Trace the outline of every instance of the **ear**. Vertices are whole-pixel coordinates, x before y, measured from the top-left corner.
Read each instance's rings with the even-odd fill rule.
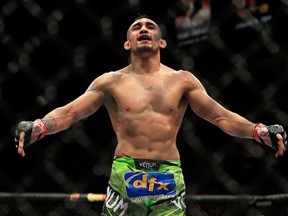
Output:
[[[126,50],[130,50],[131,46],[130,47],[130,42],[128,41],[126,41],[123,46],[124,46],[125,51]]]
[[[166,40],[162,39],[161,38],[159,44],[161,49],[164,49],[167,45],[167,44]]]

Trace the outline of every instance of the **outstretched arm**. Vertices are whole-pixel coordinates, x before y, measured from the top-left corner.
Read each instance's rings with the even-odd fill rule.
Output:
[[[19,123],[16,129],[15,134],[16,147],[18,148],[18,153],[23,156],[25,156],[24,147],[28,146],[33,143],[43,138],[47,134],[52,134],[64,130],[68,128],[73,124],[80,120],[89,116],[96,112],[103,103],[104,97],[103,89],[105,85],[105,79],[101,78],[98,78],[91,84],[86,92],[73,101],[64,106],[55,109],[46,115],[41,119],[37,119],[34,121],[23,121]]]
[[[193,87],[187,92],[186,96],[193,111],[202,118],[210,122],[218,127],[226,133],[232,136],[243,138],[255,139],[257,141],[263,144],[265,144],[273,148],[277,151],[275,155],[277,157],[283,154],[285,150],[285,146],[287,143],[287,137],[286,133],[281,125],[266,126],[262,124],[257,124],[250,121],[234,112],[231,111],[224,107],[209,96],[204,88],[200,82],[193,76]],[[275,127],[278,129],[275,131]]]
[[[47,130],[47,134],[52,134],[66,129],[78,121],[91,115],[96,111],[97,111],[102,104],[102,94],[94,91],[88,91],[73,101],[66,105],[55,109],[46,115],[41,119],[46,126]]]

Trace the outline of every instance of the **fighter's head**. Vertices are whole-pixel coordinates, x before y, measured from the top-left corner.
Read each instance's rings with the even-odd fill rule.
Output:
[[[127,40],[131,39],[130,38],[130,35],[132,27],[136,24],[137,26],[137,21],[142,20],[140,19],[145,19],[150,21],[154,26],[155,24],[155,26],[158,31],[160,38],[162,37],[162,33],[160,28],[157,23],[152,20],[148,15],[144,14],[139,14],[135,19],[134,21],[128,29],[127,32]]]
[[[127,40],[124,44],[124,48],[127,50],[137,50],[142,52],[145,51],[161,49],[166,47],[166,42],[163,38],[162,40],[162,35],[161,30],[157,23],[151,19],[146,15],[139,15],[135,20],[130,26],[127,31]]]

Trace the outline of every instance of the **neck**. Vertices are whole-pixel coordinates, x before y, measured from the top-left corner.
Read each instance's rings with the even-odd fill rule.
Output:
[[[158,55],[154,56],[144,57],[139,58],[138,56],[136,57],[131,56],[131,63],[130,68],[132,72],[140,74],[152,74],[160,71],[161,69],[160,56]]]

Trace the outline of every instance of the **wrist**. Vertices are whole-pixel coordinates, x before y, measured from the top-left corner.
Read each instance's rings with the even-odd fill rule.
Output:
[[[282,125],[276,124],[267,126],[261,123],[257,124],[256,124],[253,131],[253,138],[257,141],[261,143],[271,147],[272,149],[277,150],[279,149],[279,141],[282,141],[284,146],[287,145],[287,135]],[[278,134],[280,134],[282,138],[277,137]]]
[[[262,136],[263,138],[266,134],[267,136],[268,130],[267,126],[261,123],[259,123],[255,125],[253,131],[253,136],[254,140],[255,140],[263,144],[266,144],[262,138]]]
[[[37,141],[45,137],[47,133],[47,128],[44,122],[40,119],[36,119],[33,123],[37,125],[37,129],[35,130],[40,130],[38,131],[39,133],[37,140]]]
[[[265,125],[261,123],[257,123],[254,128],[253,135],[254,140],[255,140],[260,143],[264,145],[266,145],[272,148],[276,149],[276,147],[274,147],[270,137],[268,126]]]

